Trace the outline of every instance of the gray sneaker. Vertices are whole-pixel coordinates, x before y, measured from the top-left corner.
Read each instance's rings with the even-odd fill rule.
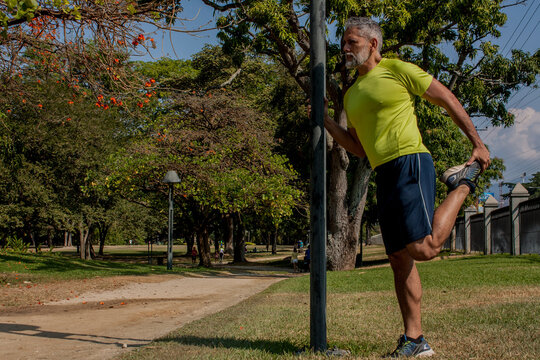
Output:
[[[464,183],[470,187],[471,193],[475,190],[476,186],[476,182],[481,172],[481,166],[476,160],[470,165],[466,167],[466,163],[453,167],[445,171],[440,180],[447,185],[450,192],[457,188],[460,184]]]
[[[422,336],[421,343],[417,344],[407,339],[407,335],[401,335],[398,341],[397,348],[389,356],[390,358],[409,357],[427,357],[431,356],[435,354],[427,342]]]

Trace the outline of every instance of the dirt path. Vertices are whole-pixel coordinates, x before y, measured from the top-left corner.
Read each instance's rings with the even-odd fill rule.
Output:
[[[263,290],[285,277],[257,275],[226,275],[220,276],[185,277],[157,276],[143,278],[137,277],[91,279],[93,289],[87,293],[85,285],[80,282],[59,283],[48,287],[45,295],[43,289],[27,288],[30,292],[24,295],[23,288],[18,296],[45,296],[52,300],[43,301],[43,305],[22,307],[1,307],[0,315],[0,359],[107,359],[136,347],[142,346],[190,322],[229,307]],[[63,296],[63,300],[57,300],[54,296]],[[71,298],[66,298],[66,293],[71,294]]]

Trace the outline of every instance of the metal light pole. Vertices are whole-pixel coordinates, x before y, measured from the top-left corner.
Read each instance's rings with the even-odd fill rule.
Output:
[[[310,347],[317,352],[327,351],[326,310],[326,152],[326,134],[324,128],[324,110],[325,82],[326,51],[325,30],[325,0],[312,0],[310,17],[311,29],[310,47],[311,51],[311,106],[312,136],[313,156],[311,170],[311,229],[312,239],[310,251],[311,255],[310,291]]]
[[[173,189],[174,184],[180,182],[178,175],[175,170],[170,170],[172,171],[168,171],[163,180],[163,182],[169,184],[169,207],[168,230],[167,257],[167,269],[170,270],[172,269],[173,257],[173,220],[174,216]]]

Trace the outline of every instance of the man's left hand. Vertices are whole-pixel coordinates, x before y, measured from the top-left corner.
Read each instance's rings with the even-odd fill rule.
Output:
[[[467,165],[471,165],[475,160],[479,162],[482,168],[482,172],[486,170],[489,166],[491,162],[490,159],[490,154],[486,147],[482,144],[483,145],[474,147],[472,153],[471,157],[467,163]]]

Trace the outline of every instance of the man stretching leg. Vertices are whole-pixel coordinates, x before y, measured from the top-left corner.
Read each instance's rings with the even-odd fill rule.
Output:
[[[468,194],[473,192],[478,175],[490,165],[489,153],[464,109],[452,92],[438,81],[415,65],[395,59],[385,59],[381,57],[382,35],[379,25],[371,19],[354,17],[347,20],[342,46],[346,57],[346,66],[357,70],[358,78],[345,94],[344,105],[347,116],[348,129],[344,129],[326,115],[325,126],[334,139],[348,151],[360,157],[367,157],[376,174],[377,194],[380,225],[384,242],[394,275],[395,289],[404,324],[404,334],[399,338],[398,346],[391,356],[428,356],[434,353],[423,337],[421,325],[421,303],[422,289],[419,275],[414,260],[430,260],[438,254],[452,229],[457,215]],[[450,192],[442,204],[434,212],[435,190],[435,172],[432,158],[427,148],[423,145],[414,110],[414,96],[421,96],[432,103],[443,107],[472,143],[473,147],[471,158],[465,164],[447,170],[441,180],[448,185]]]

